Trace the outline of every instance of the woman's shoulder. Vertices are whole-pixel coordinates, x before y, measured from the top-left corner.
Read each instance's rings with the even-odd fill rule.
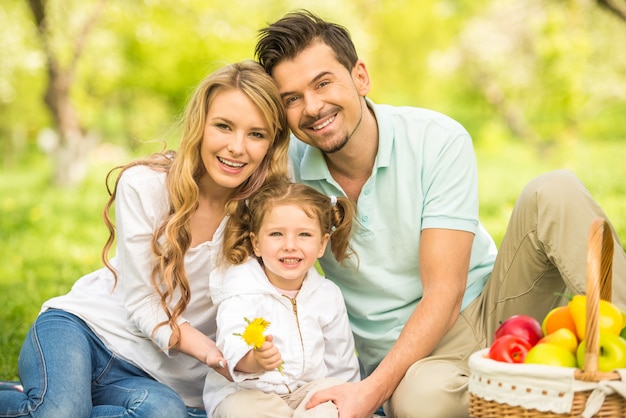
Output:
[[[148,186],[154,184],[161,185],[165,183],[165,179],[167,174],[165,170],[151,167],[143,164],[139,164],[128,168],[121,175],[119,182],[125,184],[137,186]]]

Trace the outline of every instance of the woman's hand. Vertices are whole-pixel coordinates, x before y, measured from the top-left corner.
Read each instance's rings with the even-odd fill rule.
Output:
[[[228,365],[220,350],[215,345],[206,352],[204,362],[210,367],[230,381],[233,381],[232,377],[229,372]]]

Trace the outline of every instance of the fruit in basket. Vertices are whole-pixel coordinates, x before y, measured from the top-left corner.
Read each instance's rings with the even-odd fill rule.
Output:
[[[532,347],[530,343],[523,338],[516,335],[508,334],[495,339],[490,348],[488,357],[494,360],[509,363],[523,363],[527,354]]]
[[[599,306],[598,327],[600,333],[606,333],[615,335],[619,335],[624,325],[623,315],[620,309],[615,305],[605,300],[600,300]],[[576,327],[576,332],[579,339],[582,340],[585,338],[586,319],[586,295],[574,295],[568,304]]]
[[[575,333],[571,329],[567,328],[560,328],[545,336],[539,340],[538,344],[545,343],[555,344],[565,348],[573,354],[577,354],[576,353],[579,343],[578,339]]]
[[[553,309],[548,313],[542,322],[542,329],[544,336],[548,335],[559,329],[564,328],[570,329],[574,333],[576,333],[576,326],[569,307],[570,306],[566,305],[564,306],[560,306]]]
[[[577,367],[577,360],[575,355],[570,351],[564,347],[556,344],[548,343],[539,343],[532,347],[526,356],[524,363],[529,364],[538,364],[562,367]]]
[[[525,315],[514,315],[503,322],[497,329],[495,333],[495,339],[505,335],[515,335],[529,342],[531,346],[535,345],[543,336],[541,326],[535,318]]]
[[[620,368],[626,368],[626,340],[619,336],[613,334],[600,332],[599,337],[598,370],[604,372],[608,372]],[[577,364],[580,369],[584,369],[584,363],[585,341],[582,341],[579,346],[577,352]]]

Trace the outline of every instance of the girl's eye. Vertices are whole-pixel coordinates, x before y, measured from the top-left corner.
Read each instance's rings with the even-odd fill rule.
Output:
[[[311,234],[307,232],[304,232],[300,233],[300,236],[306,237],[310,237],[311,235]]]
[[[283,235],[279,232],[273,232],[269,234],[269,235],[273,237],[279,236]]]

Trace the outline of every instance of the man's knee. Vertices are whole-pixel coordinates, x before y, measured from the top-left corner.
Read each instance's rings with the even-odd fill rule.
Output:
[[[581,181],[572,171],[563,169],[551,171],[543,174],[530,181],[521,193],[520,197],[527,198],[545,197],[559,201],[567,200],[568,196],[570,196],[572,192],[577,193],[584,188]]]
[[[468,418],[468,395],[467,388],[468,376],[465,371],[457,367],[451,361],[435,360],[431,361],[427,360],[415,364],[411,367],[385,407],[387,415],[391,417],[402,417],[437,418],[441,417],[454,418]]]

